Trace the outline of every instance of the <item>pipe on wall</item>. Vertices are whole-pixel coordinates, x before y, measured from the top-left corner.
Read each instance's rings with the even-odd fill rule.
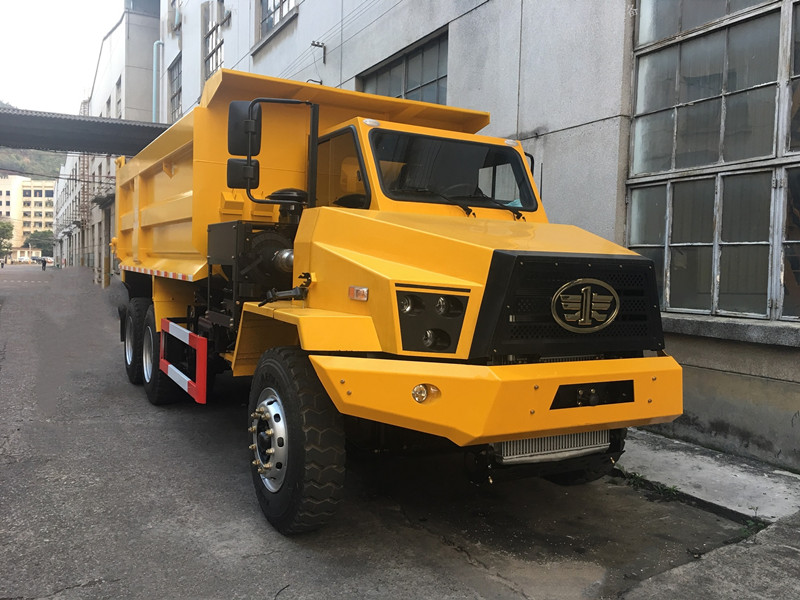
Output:
[[[153,45],[153,68],[152,97],[152,122],[158,122],[158,117],[159,73],[158,67],[159,63],[159,46],[163,47],[164,43],[162,40],[156,40]]]

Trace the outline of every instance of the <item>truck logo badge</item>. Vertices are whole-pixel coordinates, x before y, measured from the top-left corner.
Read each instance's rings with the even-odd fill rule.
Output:
[[[600,280],[588,278],[582,278],[563,285],[554,295],[551,302],[551,312],[554,319],[561,327],[569,331],[579,333],[593,333],[605,328],[613,322],[619,312],[619,296],[613,288]]]

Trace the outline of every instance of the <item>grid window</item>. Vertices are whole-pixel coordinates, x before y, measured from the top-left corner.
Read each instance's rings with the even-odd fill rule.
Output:
[[[182,92],[182,55],[178,54],[176,58],[168,68],[169,92],[170,96],[169,105],[170,122],[176,122],[182,115],[182,102],[181,98]]]
[[[655,261],[663,307],[676,310],[720,314],[767,316],[769,305],[773,172],[734,173],[632,189],[629,219],[629,245],[637,251]],[[793,292],[786,305],[793,301],[800,305],[800,296]],[[800,168],[795,177],[800,193]],[[792,253],[787,252],[787,261],[791,262]]]
[[[635,108],[632,174],[656,173],[775,155],[775,127],[780,12],[774,11],[639,56]]]
[[[361,77],[363,92],[440,104],[446,104],[448,40],[445,34],[419,47],[404,53],[387,64]]]
[[[122,87],[121,76],[117,81],[115,87],[116,109],[116,118],[122,118]]]
[[[219,14],[222,7],[221,3],[215,0],[203,4],[204,73],[206,80],[222,66],[224,57],[223,52],[223,41],[221,29],[221,20]]]
[[[629,182],[628,245],[655,262],[663,310],[770,319],[800,320],[800,36],[800,3],[774,0],[639,0],[634,111]],[[790,78],[790,86],[780,85],[782,60]]]
[[[296,5],[296,0],[259,0],[260,12],[260,38],[264,38],[268,33],[281,25],[289,15],[289,13]]]

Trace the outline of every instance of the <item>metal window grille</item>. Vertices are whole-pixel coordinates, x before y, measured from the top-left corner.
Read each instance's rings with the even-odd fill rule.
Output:
[[[375,94],[441,104],[446,104],[448,40],[446,33],[417,47],[409,49],[386,64],[361,77],[362,91]]]
[[[261,38],[274,29],[286,18],[290,10],[294,8],[296,4],[296,0],[259,0],[261,12],[260,25],[260,32]]]
[[[182,55],[178,54],[176,58],[168,68],[169,94],[169,106],[170,122],[176,122],[182,115],[182,102],[181,98],[182,92]]]
[[[709,12],[698,3],[661,3],[656,0],[639,0],[637,39],[635,50],[636,76],[628,198],[628,246],[653,259],[658,269],[662,308],[667,311],[767,319],[800,320],[800,92],[800,9],[796,3],[743,1],[715,4],[719,10]]]

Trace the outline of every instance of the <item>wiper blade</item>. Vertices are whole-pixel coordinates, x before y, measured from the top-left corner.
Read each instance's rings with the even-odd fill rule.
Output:
[[[397,192],[407,192],[425,194],[433,196],[443,200],[447,203],[459,207],[465,212],[466,216],[471,216],[474,212],[470,206],[458,202],[449,197],[441,194],[428,188],[418,188],[405,187],[401,188],[393,188],[392,191]]]
[[[492,197],[485,195],[477,194],[469,197],[483,201],[487,201],[499,207],[507,210],[511,212],[516,220],[526,220],[523,213],[514,207],[507,204],[501,202]]]

